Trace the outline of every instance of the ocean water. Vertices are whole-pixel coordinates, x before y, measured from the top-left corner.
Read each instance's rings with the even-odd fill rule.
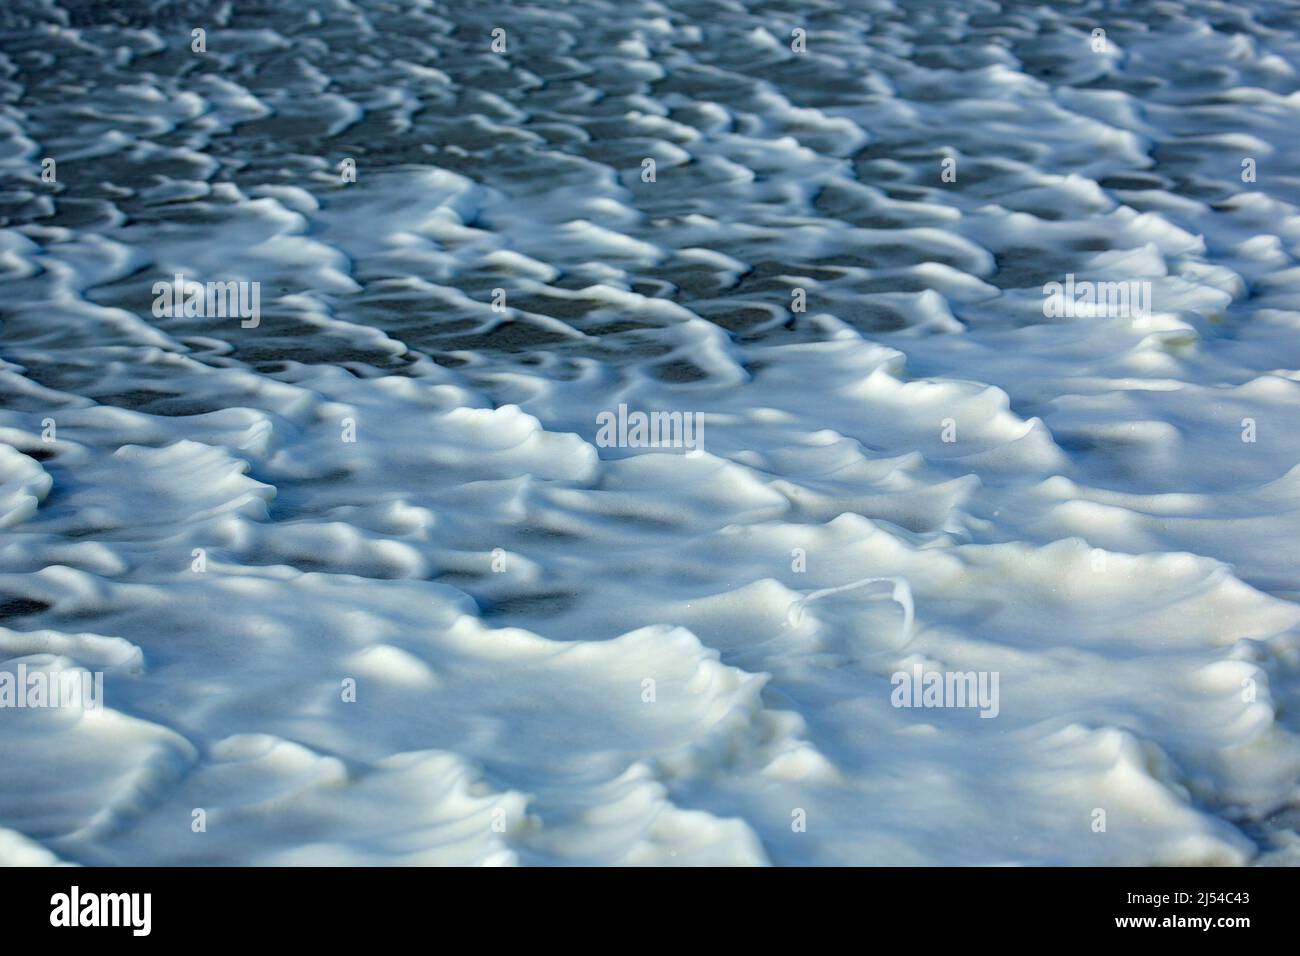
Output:
[[[190,3],[10,1],[0,16],[0,673],[27,674],[0,689],[0,864],[1088,864],[1300,864],[1300,4],[1270,0],[1035,3],[986,0],[636,0],[491,4],[426,0]],[[102,680],[101,692],[49,707],[31,676]],[[232,283],[235,299],[189,297],[190,283]]]

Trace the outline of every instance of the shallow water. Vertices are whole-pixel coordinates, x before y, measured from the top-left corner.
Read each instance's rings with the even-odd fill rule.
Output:
[[[0,667],[103,673],[103,708],[0,708],[0,863],[173,864],[631,863],[1131,864],[1300,863],[1300,38],[1296,3],[722,2],[438,3],[74,4],[20,0],[0,13]],[[154,314],[154,283],[258,282],[259,319]],[[620,408],[703,416],[702,448],[607,447],[598,424]],[[896,706],[897,679],[915,670],[997,676],[997,708]],[[1044,284],[1139,283],[1149,309],[1046,315]]]

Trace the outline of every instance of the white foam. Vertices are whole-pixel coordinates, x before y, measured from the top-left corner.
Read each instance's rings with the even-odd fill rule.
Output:
[[[5,96],[0,365],[0,664],[103,672],[105,711],[0,709],[0,864],[1235,864],[1300,860],[1293,821],[1300,766],[1300,429],[1300,96],[1291,90],[1300,44],[1280,4],[1259,0],[1226,32],[1191,1],[1127,11],[1098,53],[1082,20],[1035,4],[808,12],[806,55],[790,50],[791,13],[594,0],[570,8],[300,4],[212,19],[200,70],[187,25],[46,29],[53,15],[19,9],[40,43],[0,57]],[[261,320],[152,315],[150,286],[180,272],[195,280],[260,282]],[[895,707],[891,684],[914,669],[1000,676],[996,719],[965,707]],[[620,408],[701,415],[703,449],[605,447],[596,416]],[[1044,312],[1044,284],[1148,282],[1150,313]],[[494,25],[508,29],[508,54],[489,50]]]

